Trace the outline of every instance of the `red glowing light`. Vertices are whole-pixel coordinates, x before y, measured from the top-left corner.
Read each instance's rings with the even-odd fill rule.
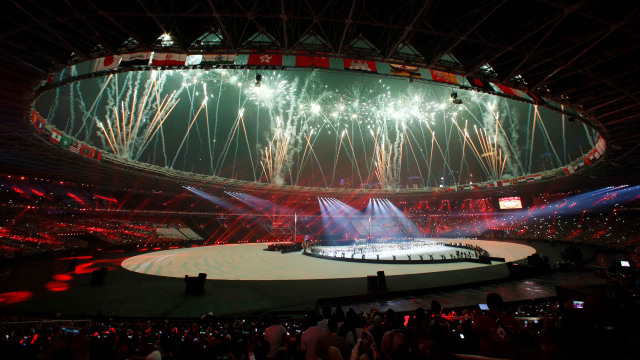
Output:
[[[72,280],[72,276],[68,274],[55,274],[53,277],[54,280],[61,281],[68,281]]]
[[[85,206],[87,206],[87,204],[80,198],[76,195],[70,192],[68,192],[67,195],[72,198],[76,201],[80,203]]]
[[[0,304],[5,305],[23,302],[27,300],[32,297],[33,293],[29,291],[21,291],[17,292],[12,292],[0,293]]]
[[[78,260],[86,259],[90,259],[93,257],[91,256],[80,256],[76,257],[71,257],[61,258],[57,260],[67,260],[80,259]]]
[[[56,281],[49,281],[45,286],[49,291],[54,292],[60,292],[68,290],[70,287],[66,282]]]
[[[94,194],[93,196],[95,196],[97,198],[105,200],[110,202],[114,202],[116,203],[118,202],[117,199],[113,198],[104,197],[99,195]]]
[[[42,197],[43,195],[44,197],[44,193],[38,191],[34,189],[31,189],[32,192],[37,195]]]

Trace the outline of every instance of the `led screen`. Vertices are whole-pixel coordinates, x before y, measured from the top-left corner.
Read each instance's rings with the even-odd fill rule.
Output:
[[[499,198],[499,208],[502,209],[521,209],[522,207],[521,198],[516,196],[517,197],[509,197]]]

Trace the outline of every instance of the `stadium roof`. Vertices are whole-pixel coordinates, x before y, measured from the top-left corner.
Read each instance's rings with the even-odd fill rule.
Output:
[[[46,2],[34,0],[1,4],[2,30],[0,34],[0,165],[5,173],[47,177],[121,188],[174,186],[178,183],[197,182],[187,176],[171,176],[127,165],[97,163],[51,146],[38,137],[26,118],[35,85],[51,71],[87,59],[111,54],[145,50],[247,54],[252,51],[277,51],[285,54],[324,53],[328,56],[360,58],[440,69],[525,89],[544,97],[575,106],[595,125],[609,143],[607,156],[599,164],[580,173],[555,182],[556,189],[637,182],[639,174],[640,131],[637,119],[640,112],[640,84],[638,80],[640,51],[640,8],[632,2],[562,1],[376,1],[247,1],[243,0],[123,1],[98,2],[94,0]],[[158,41],[161,34],[170,34],[171,42]]]

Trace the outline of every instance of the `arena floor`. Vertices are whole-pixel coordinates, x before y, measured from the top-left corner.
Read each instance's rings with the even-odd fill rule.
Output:
[[[376,273],[381,270],[388,276],[430,273],[484,267],[488,265],[463,262],[444,264],[379,264],[346,262],[302,256],[300,252],[284,254],[278,252],[264,251],[266,244],[241,244],[237,245],[214,246],[167,250],[148,253],[129,258],[122,262],[122,267],[128,270],[144,274],[178,278],[182,278],[186,275],[195,276],[201,273],[206,273],[208,279],[225,280],[298,280],[360,278]],[[491,256],[505,258],[507,262],[521,260],[536,252],[534,248],[526,245],[493,241],[461,240],[460,243],[478,245],[489,252]]]
[[[127,253],[120,250],[104,251],[99,254],[81,256],[74,272],[67,272],[73,258],[65,258],[27,263],[3,268],[0,272],[0,314],[39,314],[43,316],[99,316],[182,318],[196,317],[209,312],[224,317],[253,316],[269,311],[292,311],[299,312],[314,308],[319,300],[335,299],[348,305],[360,301],[382,301],[378,307],[392,306],[408,310],[419,305],[410,301],[393,302],[393,297],[435,293],[444,289],[449,289],[442,299],[444,306],[467,306],[478,302],[492,286],[512,301],[554,295],[557,279],[550,277],[532,282],[512,281],[513,285],[506,287],[509,272],[505,263],[486,265],[469,263],[439,264],[404,264],[400,265],[356,263],[313,258],[296,253],[283,254],[265,251],[266,244],[246,244],[187,248],[171,250],[143,249]],[[492,256],[505,258],[509,261],[516,261],[536,252],[549,257],[553,263],[565,247],[540,242],[524,243],[478,241]],[[208,273],[204,295],[185,295],[184,274],[195,275],[201,272]],[[375,275],[378,270],[385,270],[388,292],[372,293],[367,290],[366,275]],[[107,267],[106,284],[99,286],[90,285],[92,270]],[[583,283],[585,279],[569,278],[564,282]]]

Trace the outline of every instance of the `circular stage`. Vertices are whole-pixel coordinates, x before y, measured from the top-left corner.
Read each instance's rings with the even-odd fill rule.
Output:
[[[93,255],[79,256],[74,272],[68,270],[73,257],[17,264],[6,271],[5,279],[0,282],[0,311],[87,316],[93,315],[135,317],[196,317],[211,311],[218,316],[236,316],[255,315],[270,311],[304,311],[314,308],[318,303],[337,302],[349,304],[366,299],[391,299],[400,296],[447,291],[446,307],[465,306],[484,301],[487,289],[478,290],[480,286],[497,286],[491,290],[510,294],[510,301],[554,295],[554,279],[543,280],[540,284],[528,281],[524,287],[520,281],[509,281],[510,273],[507,263],[494,262],[490,265],[465,262],[430,264],[359,263],[316,258],[296,253],[283,254],[266,250],[267,243],[194,247],[168,250],[138,249],[134,251],[109,250]],[[479,246],[488,251],[491,256],[504,258],[508,262],[515,262],[535,253],[551,256],[552,262],[559,260],[564,247],[545,242],[514,242],[467,240],[450,240]],[[200,273],[208,274],[202,295],[185,295],[185,275],[196,276]],[[379,271],[385,271],[387,290],[383,292],[369,291],[367,276],[375,275]],[[92,271],[108,268],[104,285],[92,285]],[[386,307],[403,308],[398,302],[384,300]]]
[[[420,274],[484,267],[489,265],[466,262],[461,262],[442,264],[394,264],[337,262],[328,258],[323,259],[305,256],[298,252],[285,254],[264,250],[268,244],[262,244],[249,244],[214,246],[168,250],[147,253],[125,259],[121,264],[125,269],[144,274],[178,278],[182,278],[186,275],[195,276],[201,273],[206,273],[208,279],[223,280],[305,280],[362,278],[382,270],[388,276]],[[505,258],[506,262],[521,260],[537,252],[534,248],[526,245],[506,242],[471,240],[452,240],[457,243],[476,245],[482,247],[493,257]],[[459,249],[451,248],[445,251],[448,253]]]

